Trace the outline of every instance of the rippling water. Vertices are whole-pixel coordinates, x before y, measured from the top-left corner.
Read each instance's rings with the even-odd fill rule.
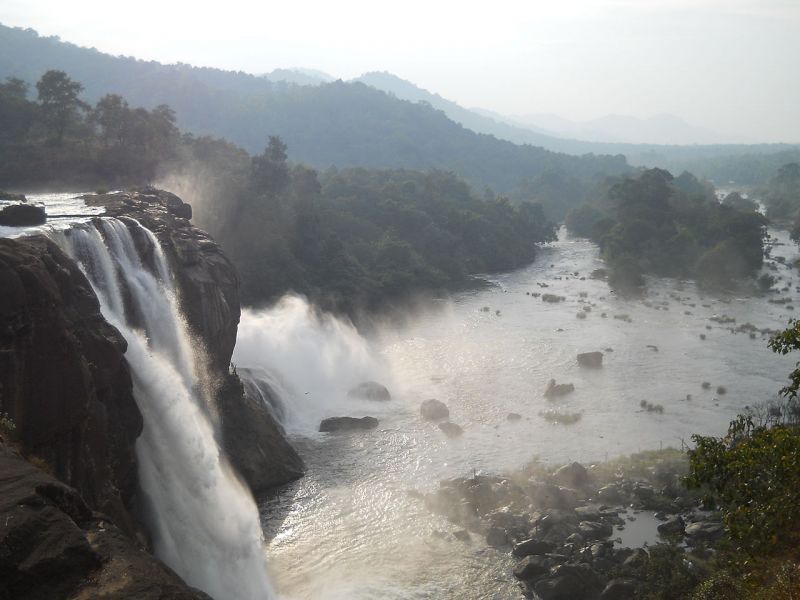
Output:
[[[0,237],[16,237],[20,235],[25,235],[39,231],[48,231],[67,228],[75,223],[88,221],[91,217],[101,215],[106,211],[103,207],[88,207],[80,197],[84,193],[54,193],[52,194],[42,194],[28,195],[27,200],[29,204],[40,205],[44,207],[48,218],[47,223],[43,225],[28,227],[14,227],[0,226]],[[8,204],[14,204],[17,202],[0,201],[0,208]]]
[[[427,491],[444,477],[482,472],[501,472],[521,466],[535,455],[552,463],[601,460],[637,451],[688,443],[693,433],[719,434],[744,406],[775,397],[797,358],[776,356],[766,346],[768,336],[729,332],[730,327],[749,322],[760,328],[783,328],[793,312],[784,305],[768,303],[766,298],[718,297],[700,292],[692,283],[652,279],[644,300],[617,298],[603,281],[588,279],[589,272],[603,266],[594,244],[562,234],[559,241],[542,250],[533,266],[491,279],[496,286],[437,303],[402,330],[388,330],[366,342],[344,325],[316,321],[299,299],[291,300],[267,313],[244,315],[240,332],[245,337],[262,327],[266,318],[282,327],[280,344],[271,346],[261,362],[282,376],[289,402],[303,405],[302,417],[289,419],[287,427],[310,468],[306,477],[260,503],[271,567],[279,592],[286,598],[505,598],[520,596],[511,579],[509,559],[473,536],[472,544],[438,539],[434,531],[453,532],[453,526],[430,514],[407,490]],[[348,435],[315,434],[312,427],[324,416],[370,414],[381,419],[377,431]],[[437,398],[449,405],[451,420],[465,428],[463,437],[448,441],[435,425],[420,420],[419,403],[426,398]],[[393,391],[390,404],[346,401],[343,389],[371,373]],[[541,397],[548,379],[574,383],[576,392],[554,402]],[[580,369],[575,359],[578,352],[608,349],[602,370]],[[568,426],[548,423],[538,413],[549,408],[583,414],[579,422]],[[283,355],[296,335],[304,340],[306,354],[317,348],[327,356],[323,375],[319,375],[319,356]],[[772,253],[793,260],[798,254],[785,232],[771,231],[780,241]],[[794,271],[778,264],[779,285],[791,288],[779,296],[794,296]],[[567,296],[565,303],[547,304],[525,292],[547,292]],[[648,413],[639,407],[641,399],[664,406],[664,414]],[[725,314],[738,319],[735,325],[718,325],[709,318]],[[582,321],[575,316],[589,303],[592,309]],[[341,349],[356,345],[357,361]],[[520,421],[508,422],[510,411],[523,415]],[[726,395],[715,394],[718,384],[727,387]],[[614,319],[614,315],[629,315],[631,322]],[[713,384],[709,391],[700,388],[703,380]]]

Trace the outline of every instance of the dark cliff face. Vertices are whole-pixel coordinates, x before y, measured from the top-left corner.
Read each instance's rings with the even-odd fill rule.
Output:
[[[52,598],[115,598],[121,600],[211,600],[208,596],[188,586],[168,567],[136,546],[120,529],[103,515],[92,511],[77,491],[36,468],[0,441],[0,522],[5,523],[0,529],[0,598],[19,600],[40,600]]]
[[[57,478],[77,488],[90,505],[112,516],[120,527],[132,534],[137,528],[125,505],[133,496],[138,485],[134,445],[142,427],[142,418],[134,399],[128,366],[123,356],[127,344],[120,333],[102,317],[97,299],[89,283],[73,261],[46,237],[34,236],[15,240],[0,239],[0,401],[0,412],[7,412],[16,425],[15,434],[25,455],[43,460]]]

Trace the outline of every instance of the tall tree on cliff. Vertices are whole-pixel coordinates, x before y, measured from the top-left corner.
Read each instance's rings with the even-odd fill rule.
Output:
[[[78,98],[83,89],[83,85],[72,80],[62,71],[51,70],[46,72],[36,84],[40,109],[49,140],[56,146],[61,146],[66,132],[70,125],[77,122],[80,118],[82,112],[88,109],[88,105]]]

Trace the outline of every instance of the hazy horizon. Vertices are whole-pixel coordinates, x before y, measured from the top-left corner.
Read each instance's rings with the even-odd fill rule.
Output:
[[[655,0],[646,3],[629,0],[574,0],[530,3],[500,2],[487,11],[476,3],[424,3],[414,0],[392,11],[358,0],[348,0],[332,5],[303,1],[290,5],[253,7],[241,0],[232,0],[223,13],[210,3],[159,3],[149,0],[123,7],[91,0],[78,0],[68,5],[50,0],[6,0],[0,8],[0,22],[10,26],[29,28],[81,46],[94,47],[103,52],[168,63],[179,62],[261,74],[280,67],[317,69],[346,80],[370,71],[387,71],[468,108],[478,107],[506,115],[554,114],[573,121],[586,121],[609,115],[627,115],[641,119],[667,113],[720,135],[726,141],[800,143],[800,120],[796,108],[800,100],[800,77],[796,64],[800,51],[800,4],[789,0],[736,1],[708,0]]]

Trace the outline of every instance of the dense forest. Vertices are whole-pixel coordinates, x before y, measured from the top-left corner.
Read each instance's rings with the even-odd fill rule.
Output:
[[[221,242],[242,273],[242,293],[247,303],[258,304],[274,300],[288,291],[303,293],[327,309],[352,313],[361,308],[376,309],[421,290],[438,290],[466,284],[471,274],[512,269],[533,261],[536,245],[554,239],[554,225],[546,219],[540,204],[514,203],[488,192],[479,197],[453,173],[438,171],[331,169],[320,176],[313,168],[288,162],[288,148],[279,137],[271,136],[264,152],[255,156],[223,140],[180,134],[172,110],[163,104],[152,110],[133,108],[121,96],[108,94],[91,107],[81,99],[82,86],[60,71],[49,71],[36,83],[37,101],[28,100],[29,85],[13,78],[0,85],[0,117],[3,125],[0,140],[0,187],[103,184],[104,188],[148,183],[168,174],[172,181],[195,181],[192,196],[200,199],[195,218]]]
[[[567,215],[566,226],[574,234],[592,239],[600,246],[603,256],[611,268],[610,282],[621,289],[637,289],[644,284],[643,274],[673,277],[694,277],[704,284],[717,287],[727,286],[735,279],[755,275],[762,264],[766,218],[737,194],[720,203],[716,198],[713,187],[686,172],[675,178],[665,170],[649,169],[634,177],[613,178],[606,181],[593,201],[574,209]]]

